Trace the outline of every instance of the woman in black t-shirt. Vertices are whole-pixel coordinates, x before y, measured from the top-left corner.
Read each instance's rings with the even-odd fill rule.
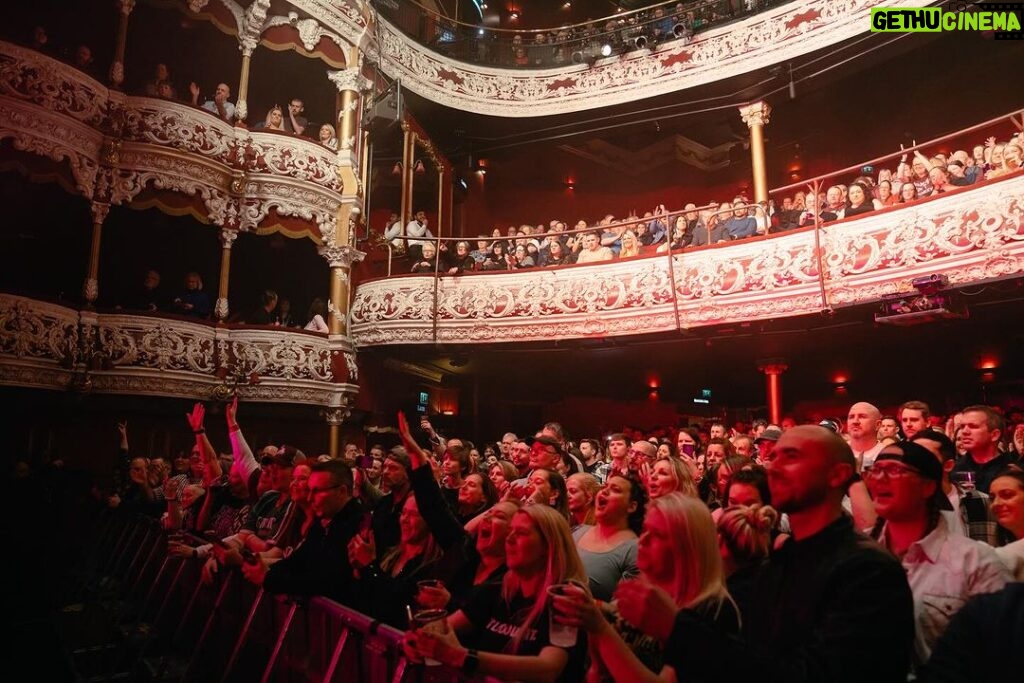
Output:
[[[415,662],[427,656],[471,675],[477,673],[505,680],[543,679],[576,681],[582,679],[586,642],[584,633],[580,630],[575,645],[568,648],[551,645],[549,631],[550,601],[547,596],[547,587],[571,581],[585,586],[586,577],[566,520],[560,513],[547,505],[533,504],[515,513],[506,542],[507,572],[501,584],[480,586],[463,609],[448,616],[449,633],[440,635],[422,630],[411,630],[406,634],[405,653]]]

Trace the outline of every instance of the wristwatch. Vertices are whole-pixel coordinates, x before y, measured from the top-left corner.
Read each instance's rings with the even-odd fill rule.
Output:
[[[464,660],[461,667],[461,672],[468,675],[472,675],[476,673],[480,664],[478,650],[471,648],[468,649]]]

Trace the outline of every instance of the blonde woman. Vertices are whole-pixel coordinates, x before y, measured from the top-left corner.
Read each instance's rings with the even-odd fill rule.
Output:
[[[652,467],[645,468],[645,481],[649,495],[652,500],[674,492],[678,492],[695,498],[699,496],[689,468],[680,458],[668,456],[669,457],[659,457]]]
[[[601,486],[597,478],[590,474],[583,472],[570,475],[567,480],[567,495],[570,518],[570,526],[574,532],[578,527],[585,525],[595,525],[595,500]]]
[[[586,643],[580,636],[574,646],[563,648],[551,644],[547,638],[550,601],[547,597],[547,588],[571,581],[584,586],[586,577],[565,518],[552,508],[544,505],[532,505],[515,512],[505,546],[508,570],[502,582],[481,587],[464,607],[447,618],[448,632],[444,634],[410,629],[406,634],[404,644],[405,654],[416,662],[428,657],[472,675],[492,676],[504,680],[581,680]],[[459,641],[459,637],[473,641],[477,649],[465,648]]]
[[[772,544],[772,532],[779,520],[779,513],[769,505],[732,505],[724,510],[717,521],[719,548],[729,591],[742,612],[753,592],[753,581],[759,567],[768,557]]]
[[[626,258],[640,255],[640,242],[635,232],[631,230],[626,230],[621,237],[621,247],[618,258]]]
[[[319,128],[318,139],[320,144],[325,146],[332,150],[337,150],[338,145],[334,127],[326,123]]]
[[[286,131],[283,124],[283,114],[282,110],[279,106],[275,105],[267,113],[262,129],[265,130]]]
[[[555,598],[556,619],[563,624],[577,626],[589,632],[592,663],[591,678],[620,681],[665,681],[688,680],[686,663],[673,660],[673,653],[679,650],[678,643],[689,635],[673,625],[680,610],[694,619],[714,623],[717,629],[739,632],[739,616],[726,586],[715,526],[707,507],[698,499],[673,492],[650,503],[640,539],[638,562],[642,578],[622,583],[616,594],[616,601],[602,610],[586,591],[570,589],[572,594]],[[662,605],[663,619],[640,622],[640,612],[651,599]]]

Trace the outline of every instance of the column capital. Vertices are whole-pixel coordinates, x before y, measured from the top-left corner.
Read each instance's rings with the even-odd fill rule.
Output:
[[[98,280],[95,278],[87,278],[84,280],[82,293],[84,299],[91,305],[98,299]]]
[[[351,410],[347,407],[329,407],[321,409],[321,413],[328,425],[335,426],[340,426],[351,416]]]
[[[781,375],[788,369],[788,365],[784,359],[772,359],[760,362],[757,369],[765,375]]]
[[[327,71],[328,78],[337,88],[339,92],[350,91],[354,92],[358,94],[372,89],[372,82],[368,79],[362,76],[360,68],[355,67],[336,71]]]
[[[109,213],[110,205],[104,202],[97,202],[93,201],[90,206],[90,210],[92,215],[93,224],[98,223],[102,224],[105,220]]]
[[[763,126],[768,124],[771,111],[771,107],[765,101],[759,101],[739,108],[739,112],[743,121],[751,128],[755,126]]]
[[[234,241],[238,238],[239,231],[227,228],[222,228],[219,236],[221,245],[223,249],[228,250],[232,248]]]
[[[325,245],[318,249],[319,254],[327,260],[331,268],[350,268],[352,264],[363,260],[366,254],[352,247],[343,245]]]

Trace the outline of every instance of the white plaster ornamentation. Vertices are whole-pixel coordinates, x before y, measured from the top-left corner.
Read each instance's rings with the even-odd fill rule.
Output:
[[[822,227],[820,270],[812,228],[711,249],[697,249],[672,256],[673,286],[667,256],[519,273],[490,273],[441,278],[436,290],[431,276],[405,276],[362,283],[354,292],[350,314],[350,333],[358,345],[405,343],[475,343],[537,341],[573,337],[630,335],[820,312],[828,308],[875,302],[888,294],[910,290],[913,277],[941,271],[954,286],[1021,275],[1024,268],[1024,174],[972,188],[967,188],[906,207],[885,210]]]
[[[324,244],[318,248],[319,254],[327,260],[330,267],[334,268],[349,269],[354,263],[362,261],[366,256],[365,252],[360,251],[352,247],[345,245]]]
[[[94,278],[86,278],[83,285],[83,298],[90,303],[94,303],[98,298],[98,281]]]
[[[113,61],[111,64],[108,75],[111,82],[119,86],[124,80],[124,64],[120,61]]]
[[[360,68],[350,68],[346,69],[327,72],[328,78],[336,87],[339,92],[350,91],[360,94],[372,90],[373,84],[370,80],[362,76]]]
[[[781,63],[857,36],[870,31],[870,10],[877,0],[808,0],[783,4],[735,22],[697,34],[693,39],[668,42],[653,51],[644,50],[598,60],[593,67],[583,64],[537,70],[495,68],[466,64],[441,55],[405,36],[385,19],[378,17],[380,66],[391,78],[400,78],[403,86],[430,100],[456,109],[480,114],[509,117],[547,116],[616,105],[674,92]],[[888,7],[918,7],[930,4],[929,0],[890,0]],[[296,7],[319,3],[324,0],[291,0]]]
[[[0,293],[0,355],[21,359],[26,358],[47,360],[55,363],[72,364],[78,357],[79,329],[77,312],[58,305],[34,301],[28,298]]]
[[[247,118],[247,101],[244,99],[239,99],[236,104],[235,109],[235,116],[236,120],[243,121]]]

